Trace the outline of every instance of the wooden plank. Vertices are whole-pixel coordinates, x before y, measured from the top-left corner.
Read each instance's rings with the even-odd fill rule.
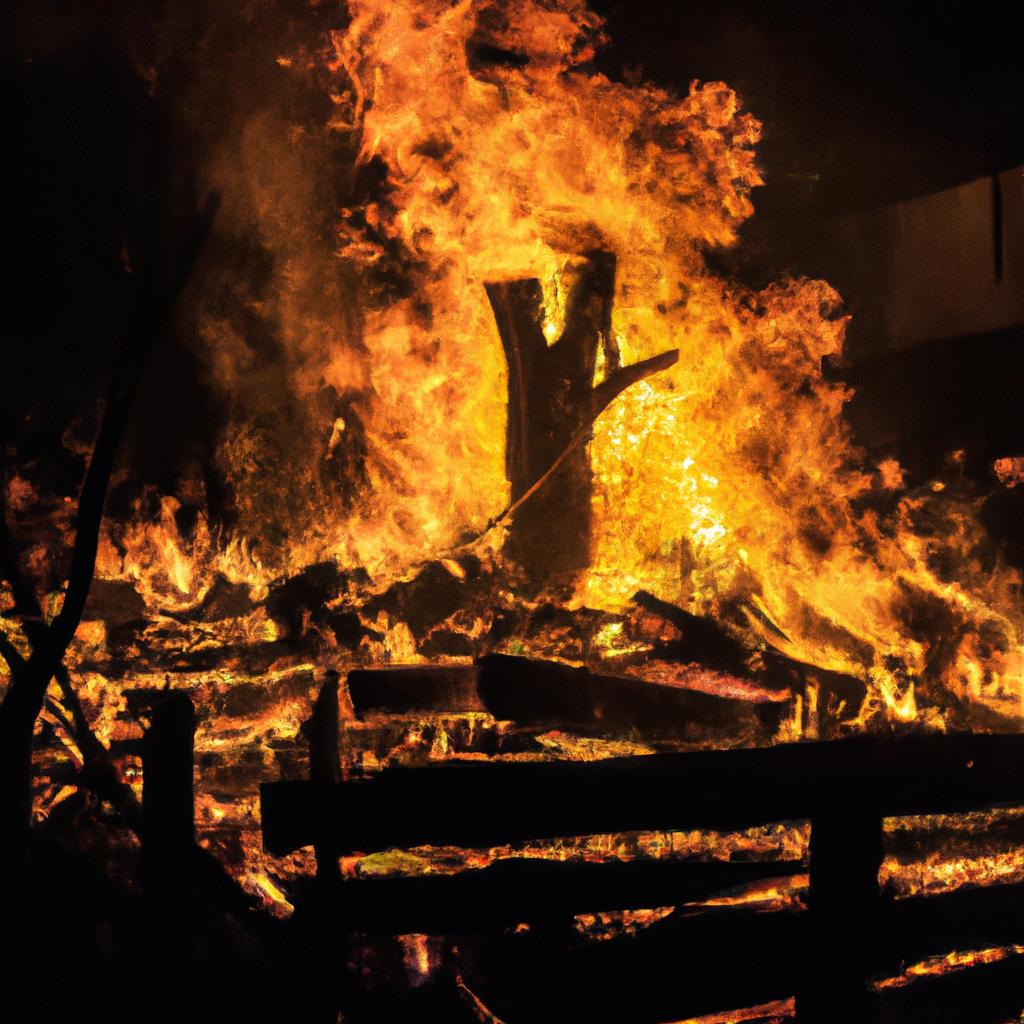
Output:
[[[497,763],[448,763],[416,769],[395,768],[369,778],[326,787],[312,782],[277,782],[261,786],[264,846],[270,854],[281,855],[329,836],[340,851],[367,851],[427,844],[481,847],[533,839],[624,831],[693,828],[736,829],[766,822],[809,817],[838,808],[850,799],[880,815],[957,812],[999,802],[1024,801],[1024,737],[1012,735],[914,735],[901,738],[861,737],[830,743],[783,744],[772,748],[663,754],[585,762]]]
[[[596,863],[571,863],[509,858],[482,869],[468,870],[457,874],[346,880],[317,898],[333,901],[332,913],[336,928],[359,932],[436,934],[485,931],[517,924],[567,918],[577,913],[673,906],[700,900],[728,889],[763,880],[781,879],[803,870],[800,862],[691,862],[672,860]]]
[[[541,930],[494,941],[474,964],[477,976],[473,988],[499,1016],[546,1024],[565,1020],[641,1024],[676,1020],[806,993],[828,957],[840,961],[846,954],[846,918],[837,916],[826,931],[816,926],[811,914],[785,912],[759,913],[744,907],[690,914],[676,913],[634,935],[572,948]],[[1024,917],[1020,887],[997,887],[960,895],[938,910],[932,897],[883,906],[866,963],[872,973],[893,974],[921,957],[910,949],[927,950],[926,955],[1007,944],[1024,939]],[[848,1013],[840,998],[848,991],[835,992],[833,1020],[881,1021],[942,1020],[944,1004],[955,1022],[1001,1022],[1024,1006],[1024,957],[1015,957],[997,964],[976,967],[945,977],[916,982],[904,989],[868,994],[866,965],[856,984],[864,994],[853,1005],[859,1016]],[[800,1022],[825,1020],[826,1006],[799,1005]],[[968,1014],[973,999],[976,1018]]]
[[[143,801],[142,834],[148,884],[170,884],[181,875],[181,856],[190,854],[194,843],[193,753],[195,717],[192,701],[186,694],[174,693],[154,708],[152,724],[143,737]]]
[[[916,1024],[1007,1024],[1018,1019],[1024,1006],[1024,956],[1017,955],[995,963],[981,964],[945,975],[919,979],[904,987],[881,992],[874,997],[874,1015],[868,1019],[887,1024],[903,1024],[912,1020]]]
[[[547,728],[555,727],[586,735],[611,736],[655,742],[706,742],[710,735],[754,735],[766,742],[778,729],[781,717],[791,711],[788,702],[757,702],[709,694],[629,677],[601,675],[560,663],[502,655],[490,655],[479,659],[479,694],[486,709],[498,719],[512,721],[521,726]]]
[[[153,710],[151,726],[143,736],[143,796],[141,822],[146,946],[146,969],[151,973],[154,992],[169,978],[174,978],[176,984],[186,991],[192,980],[194,967],[196,846],[194,836],[193,756],[195,717],[192,701],[185,693],[173,693]],[[148,1008],[160,1012],[161,1006]]]
[[[953,950],[976,950],[1024,943],[1024,885],[993,885],[981,888],[966,888],[952,893],[901,900],[886,904],[884,912],[884,928],[880,928],[873,937],[873,969],[895,973],[907,964],[934,956],[941,956]]]

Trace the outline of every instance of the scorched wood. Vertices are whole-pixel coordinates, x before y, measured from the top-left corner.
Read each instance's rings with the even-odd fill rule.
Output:
[[[527,859],[507,859],[486,868],[463,871],[456,874],[346,880],[329,894],[336,902],[333,914],[339,926],[353,931],[391,934],[471,932],[567,917],[584,912],[676,905],[704,899],[721,891],[754,882],[780,878],[804,870],[799,862],[691,862],[679,860],[638,861],[606,864],[551,862]]]
[[[487,711],[498,720],[512,722],[521,729],[560,729],[585,735],[655,742],[698,742],[712,736],[745,734],[766,743],[777,729],[782,716],[790,712],[789,704],[736,699],[630,677],[601,675],[560,663],[502,655],[487,655],[474,666],[421,666],[350,671],[347,684],[353,708],[362,720],[377,715],[430,715]]]
[[[595,418],[615,396],[635,382],[676,362],[679,352],[671,351],[623,369],[612,337],[611,319],[615,280],[615,256],[606,252],[588,253],[568,298],[563,334],[550,346],[544,332],[543,296],[540,281],[529,279],[486,284],[508,367],[508,409],[505,468],[511,487],[510,505],[515,509],[506,549],[535,585],[569,581],[590,562],[591,499],[592,479],[589,461],[583,442]],[[603,342],[609,374],[595,389],[594,382],[599,346]]]
[[[282,855],[326,837],[323,830],[347,852],[431,844],[482,848],[522,840],[623,831],[698,828],[742,829],[755,824],[816,816],[849,804],[878,815],[958,812],[997,802],[1024,801],[1024,736],[921,735],[895,739],[862,736],[837,743],[784,744],[772,748],[661,754],[587,762],[442,764],[416,769],[393,768],[370,779],[328,786],[307,782],[274,782],[261,786],[264,844],[269,853]]]

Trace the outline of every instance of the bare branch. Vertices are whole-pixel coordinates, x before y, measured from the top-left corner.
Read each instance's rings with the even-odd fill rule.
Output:
[[[600,384],[593,391],[591,415],[594,419],[620,394],[635,383],[668,368],[676,363],[679,357],[679,350],[675,349],[615,370]]]

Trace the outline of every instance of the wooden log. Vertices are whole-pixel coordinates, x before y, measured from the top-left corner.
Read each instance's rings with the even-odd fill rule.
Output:
[[[772,748],[661,754],[587,762],[506,763],[448,763],[423,768],[387,770],[372,778],[327,787],[310,782],[274,782],[261,786],[264,848],[280,856],[329,834],[343,851],[366,851],[423,844],[481,847],[532,839],[623,831],[695,828],[743,828],[766,822],[810,817],[842,807],[850,800],[880,815],[957,812],[999,802],[1024,801],[1024,736],[917,735],[898,738],[865,736],[832,743],[783,744]]]
[[[525,729],[560,729],[586,735],[654,742],[702,742],[719,737],[740,735],[767,742],[777,731],[781,717],[789,712],[789,705],[724,697],[629,677],[600,675],[561,663],[501,655],[487,655],[474,666],[419,666],[352,671],[347,678],[348,692],[358,718],[364,719],[378,715],[432,715],[483,711]]]
[[[808,722],[810,738],[827,739],[840,730],[842,721],[854,718],[859,713],[867,693],[867,687],[862,680],[796,661],[777,650],[767,649],[760,653],[765,666],[756,676],[746,667],[750,651],[715,620],[706,616],[699,616],[641,590],[631,600],[640,607],[674,625],[681,633],[681,639],[658,646],[658,656],[686,662],[695,662],[744,678],[755,679],[758,686],[780,691],[803,692],[810,683],[819,687],[817,722]],[[780,629],[752,604],[744,608],[748,615],[756,620],[771,642],[787,639]]]
[[[682,635],[681,640],[674,646],[679,660],[694,661],[726,672],[749,674],[745,664],[751,652],[731,635],[715,620],[706,616],[699,616],[661,599],[641,589],[631,599],[636,605],[674,625]]]
[[[677,860],[638,861],[601,864],[512,859],[499,861],[489,867],[445,875],[344,880],[329,892],[336,908],[332,918],[337,927],[357,932],[437,934],[488,931],[525,922],[538,923],[586,912],[673,906],[704,899],[726,889],[794,874],[804,869],[799,862],[692,862]]]
[[[427,665],[350,671],[346,681],[349,696],[357,717],[364,718],[377,714],[396,715],[436,714],[485,711],[477,686],[478,670],[477,666],[441,666]]]
[[[768,743],[790,706],[783,703],[755,703],[627,677],[600,675],[564,664],[503,655],[489,655],[479,659],[479,692],[484,708],[498,719],[512,721],[523,727],[563,729],[585,735],[633,739],[648,742],[700,743],[726,736],[744,735]]]

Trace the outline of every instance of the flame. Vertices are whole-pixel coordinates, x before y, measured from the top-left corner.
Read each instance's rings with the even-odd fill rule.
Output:
[[[601,21],[578,0],[465,0],[461,3],[354,1],[349,28],[331,35],[328,67],[336,77],[337,130],[358,140],[360,165],[380,167],[387,187],[343,211],[339,253],[363,273],[368,293],[382,268],[400,273],[414,298],[380,292],[366,304],[363,336],[375,400],[367,422],[370,485],[367,511],[346,523],[338,554],[376,569],[439,553],[465,531],[479,531],[503,502],[504,368],[484,282],[530,276],[544,285],[548,339],[560,332],[566,272],[592,247],[614,251],[619,271],[612,329],[625,363],[679,347],[677,366],[626,391],[597,422],[589,449],[595,484],[592,564],[577,584],[576,602],[599,608],[620,608],[639,586],[712,615],[754,601],[787,638],[786,654],[872,682],[877,709],[903,722],[919,717],[922,695],[1022,694],[1020,579],[989,556],[970,501],[949,489],[909,493],[895,459],[870,472],[842,417],[849,390],[825,378],[822,361],[841,355],[846,321],[838,294],[823,281],[787,280],[756,292],[712,273],[703,253],[735,242],[739,225],[754,212],[750,191],[761,183],[754,158],[761,127],[724,83],[694,83],[682,98],[658,87],[616,83],[584,66],[602,40]],[[928,635],[915,624],[927,615],[959,644]],[[398,505],[383,512],[376,499],[397,493]]]
[[[876,992],[905,987],[918,979],[943,975],[967,969],[978,965],[995,963],[1006,959],[1024,954],[1024,946],[1016,945],[1001,947],[995,947],[966,951],[953,951],[941,956],[930,957],[910,965],[900,974],[871,982],[870,987]]]
[[[1024,457],[1020,456],[998,458],[993,465],[993,469],[999,481],[1006,487],[1010,489],[1024,482]]]
[[[116,638],[140,688],[176,687],[202,693],[244,682],[271,690],[287,673],[353,665],[466,659],[488,644],[495,615],[525,622],[515,571],[502,552],[503,526],[487,529],[510,499],[505,460],[508,379],[503,350],[484,284],[527,276],[540,282],[548,343],[560,337],[581,260],[595,248],[614,253],[617,268],[610,343],[599,348],[595,384],[612,372],[610,350],[628,364],[678,348],[676,365],[627,389],[598,417],[586,447],[593,478],[591,556],[567,610],[596,609],[585,644],[563,644],[566,626],[506,640],[510,652],[600,662],[622,674],[756,703],[793,701],[776,740],[814,738],[831,695],[812,679],[800,694],[698,665],[645,664],[661,634],[631,630],[622,608],[638,589],[723,622],[809,666],[856,676],[870,687],[860,719],[956,727],[958,704],[984,709],[983,727],[1019,724],[1024,698],[1020,576],[1000,563],[978,522],[979,497],[959,480],[960,453],[944,479],[913,487],[893,457],[870,464],[843,419],[850,392],[822,369],[842,355],[846,320],[840,296],[825,282],[790,278],[755,291],[710,269],[708,251],[733,245],[754,208],[760,126],[727,84],[694,82],[683,96],[654,85],[613,82],[587,64],[603,40],[601,20],[579,0],[351,0],[348,26],[324,37],[322,51],[275,55],[274,73],[321,77],[332,107],[327,126],[282,127],[262,111],[246,121],[237,153],[227,141],[210,174],[225,197],[224,223],[257,234],[275,278],[269,291],[242,290],[235,314],[220,294],[236,279],[211,276],[195,314],[202,361],[227,410],[212,458],[230,496],[230,516],[214,516],[202,473],[178,481],[173,496],[144,487],[129,510],[105,520],[97,577],[132,582],[148,619],[135,638]],[[357,580],[326,609],[356,617],[359,636],[347,654],[301,611],[311,647],[286,649],[266,598],[288,576],[328,560]],[[433,559],[467,594],[474,584],[467,551],[494,573],[486,590],[446,620],[468,644],[451,654],[431,652],[395,604],[374,599]],[[87,620],[68,655],[87,713],[103,743],[137,739],[116,668],[102,663],[106,634]],[[268,742],[293,743],[309,703],[292,695],[203,724],[196,745],[206,755],[230,758],[250,744],[271,764]],[[904,895],[958,882],[1020,877],[1020,857],[939,857],[914,867],[887,859],[888,878]],[[457,730],[438,726],[358,752],[363,770],[423,748],[436,758],[459,754]],[[242,799],[228,816],[244,838],[246,885],[283,911],[277,875],[266,867]],[[538,738],[539,756],[589,758],[644,752],[641,742],[575,737],[555,730]],[[351,185],[343,206],[312,183],[306,162],[329,154]],[[17,521],[43,501],[25,478],[8,480],[7,508]],[[252,610],[203,616],[226,582],[248,590]],[[258,358],[252,337],[270,326],[281,358],[272,366]],[[51,516],[68,548],[74,502],[61,495]],[[0,617],[19,651],[29,649],[1,590]],[[992,470],[1007,488],[1020,480],[1017,457],[998,460]],[[42,542],[29,554],[33,569],[53,556]],[[205,669],[185,656],[218,650]],[[60,604],[57,583],[48,586],[47,608]],[[259,648],[251,666],[235,651]]]
[[[1024,696],[1020,575],[1000,563],[977,520],[977,498],[953,478],[911,490],[896,459],[870,466],[843,418],[850,390],[825,376],[823,364],[842,355],[846,319],[840,297],[826,282],[790,278],[756,291],[711,270],[706,253],[735,243],[761,181],[755,158],[761,125],[724,82],[694,83],[682,97],[652,84],[623,84],[593,71],[588,62],[603,41],[602,21],[579,0],[351,1],[348,26],[325,35],[323,52],[275,56],[280,73],[322,74],[332,106],[325,132],[356,159],[350,199],[336,217],[335,251],[329,259],[310,240],[322,197],[304,178],[298,157],[271,146],[272,127],[256,115],[246,127],[241,168],[224,154],[214,171],[231,182],[227,221],[257,221],[281,281],[271,309],[253,297],[248,312],[277,323],[284,368],[264,371],[228,316],[204,307],[200,327],[208,369],[242,408],[218,438],[216,460],[231,488],[234,518],[229,528],[205,518],[203,484],[185,482],[176,497],[144,493],[128,520],[109,524],[98,558],[100,576],[132,580],[150,608],[170,615],[201,603],[218,577],[246,585],[258,601],[274,580],[326,559],[368,573],[377,592],[431,558],[452,566],[474,536],[476,554],[501,565],[502,527],[488,529],[510,496],[504,465],[508,378],[485,283],[529,276],[542,283],[545,337],[560,336],[573,272],[594,248],[614,253],[618,270],[610,339],[626,364],[678,348],[676,365],[625,390],[596,421],[587,451],[593,475],[591,562],[577,580],[573,605],[618,612],[637,589],[734,624],[748,617],[747,637],[813,666],[858,677],[871,687],[862,715],[941,726],[956,701],[979,703],[1006,720],[1018,720]],[[423,656],[409,627],[380,610],[362,652],[371,660],[415,661]],[[272,436],[260,425],[277,402],[294,416],[294,431]],[[596,642],[607,658],[637,654],[608,626]],[[994,471],[1009,481],[1016,461],[1000,460]],[[596,376],[609,370],[603,349]]]
[[[126,523],[108,527],[101,539],[97,560],[97,575],[101,577],[132,580],[149,608],[157,610],[177,610],[192,607],[202,600],[217,574],[232,582],[249,584],[256,598],[264,596],[269,575],[244,538],[232,537],[222,544],[210,529],[205,518],[199,517],[190,536],[184,537],[176,517],[183,504],[176,497],[164,496],[159,499],[159,510],[155,519],[146,518],[136,502],[136,513]]]

